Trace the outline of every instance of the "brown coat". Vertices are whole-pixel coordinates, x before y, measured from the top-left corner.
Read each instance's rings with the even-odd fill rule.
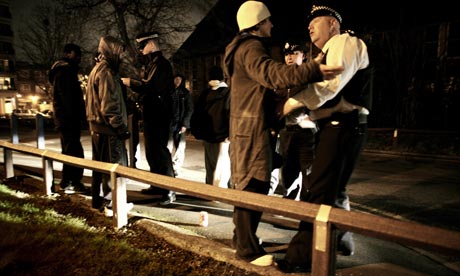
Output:
[[[245,33],[236,36],[229,44],[226,49],[224,63],[225,72],[231,79],[230,120],[230,151],[232,178],[232,184],[234,188],[241,190],[245,188],[251,178],[268,182],[272,169],[272,153],[270,143],[270,119],[275,113],[274,108],[268,108],[267,99],[274,97],[273,90],[305,85],[312,82],[321,81],[322,76],[317,63],[305,63],[299,66],[277,62],[270,57],[262,39]]]

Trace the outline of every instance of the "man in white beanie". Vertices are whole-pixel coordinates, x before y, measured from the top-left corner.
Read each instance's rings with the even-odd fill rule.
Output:
[[[224,68],[226,75],[231,78],[230,120],[230,134],[231,183],[233,188],[240,190],[268,195],[272,165],[272,156],[273,150],[270,144],[271,129],[274,124],[275,109],[269,107],[274,98],[274,89],[283,89],[294,86],[303,86],[309,83],[334,77],[344,69],[340,66],[326,66],[313,62],[292,66],[272,59],[267,50],[267,39],[271,37],[271,30],[273,26],[270,20],[270,10],[260,1],[246,1],[240,7],[237,13],[237,21],[239,28],[239,32],[226,48],[224,60]],[[234,226],[233,246],[236,250],[237,257],[258,266],[270,266],[273,262],[273,256],[268,255],[260,243],[256,233],[262,214],[261,212],[235,206],[233,217]]]

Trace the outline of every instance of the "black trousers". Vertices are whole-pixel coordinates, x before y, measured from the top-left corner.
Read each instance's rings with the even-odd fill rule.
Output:
[[[150,168],[150,172],[168,176],[174,177],[174,173],[171,154],[167,147],[169,138],[169,134],[170,120],[163,120],[165,121],[158,120],[154,122],[144,119],[144,134],[145,152],[146,158]],[[164,189],[157,188],[161,194],[166,195],[170,192]]]
[[[96,133],[92,133],[91,137],[92,139],[92,148],[93,160],[111,163],[117,163],[124,166],[128,164],[127,152],[124,140],[120,140],[115,136]],[[111,200],[111,196],[110,175],[95,171],[94,170],[92,176],[93,176],[91,192],[92,192],[92,208],[101,208],[104,198],[107,200]]]
[[[338,196],[340,191],[344,191],[353,171],[358,158],[367,135],[367,125],[359,123],[357,111],[345,114],[336,114],[329,118],[318,121],[319,130],[316,137],[316,152],[312,167],[311,173],[308,177],[307,189],[301,191],[301,200],[312,203],[329,205],[333,206]],[[293,265],[309,266],[311,262],[313,228],[312,224],[302,221],[299,225],[299,231],[293,238],[290,243],[286,255],[286,259]]]
[[[84,158],[84,152],[81,141],[81,131],[79,125],[59,129],[60,135],[61,149],[62,149],[61,153],[64,154],[76,157]],[[80,183],[82,179],[83,175],[84,169],[66,164],[64,162],[62,170],[62,182],[65,183],[71,182],[76,183]]]
[[[132,135],[132,140],[128,141],[132,144],[133,151],[132,155],[134,156],[134,165],[137,161],[136,157],[137,147],[139,144],[140,139],[139,138],[139,124],[140,116],[139,111],[134,111],[133,113],[129,115],[128,119],[132,121],[131,122],[132,129],[130,130]]]
[[[283,164],[281,169],[282,177],[282,182],[287,192],[294,183],[295,180],[299,177],[299,173],[302,173],[302,186],[300,189],[307,189],[307,177],[311,169],[311,166],[314,158],[315,140],[315,134],[316,130],[311,128],[303,129],[297,126],[298,127],[286,127],[280,131],[280,153],[283,160]],[[299,191],[299,189],[295,189],[290,194],[286,194],[283,196],[293,199],[295,199]]]
[[[235,226],[233,238],[233,248],[236,249],[236,256],[247,261],[251,261],[266,254],[265,250],[260,243],[256,234],[258,226],[261,220],[262,212],[239,207],[235,206],[233,216],[233,222]],[[267,195],[270,186],[269,182],[260,181],[253,178],[244,189],[244,191],[252,192]]]

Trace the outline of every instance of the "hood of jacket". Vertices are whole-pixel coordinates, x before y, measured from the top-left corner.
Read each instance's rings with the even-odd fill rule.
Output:
[[[118,72],[123,56],[124,51],[125,53],[125,48],[121,41],[113,37],[109,36],[101,37],[98,48],[99,55],[100,54],[99,58],[107,61],[107,62],[113,71]]]

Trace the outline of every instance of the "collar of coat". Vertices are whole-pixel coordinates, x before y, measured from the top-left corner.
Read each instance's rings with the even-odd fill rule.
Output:
[[[268,48],[268,44],[269,38],[262,37],[256,36],[248,32],[240,32],[233,40],[233,49],[232,47],[231,52],[226,55],[232,58],[231,59],[229,63],[228,70],[227,74],[230,76],[233,75],[233,58],[236,51],[242,43],[250,39],[255,39],[260,41],[264,47]]]
[[[160,56],[162,56],[162,51],[157,51],[150,53],[146,55],[142,56],[142,60],[145,61],[142,63],[146,64],[150,63],[153,59],[154,60]]]

